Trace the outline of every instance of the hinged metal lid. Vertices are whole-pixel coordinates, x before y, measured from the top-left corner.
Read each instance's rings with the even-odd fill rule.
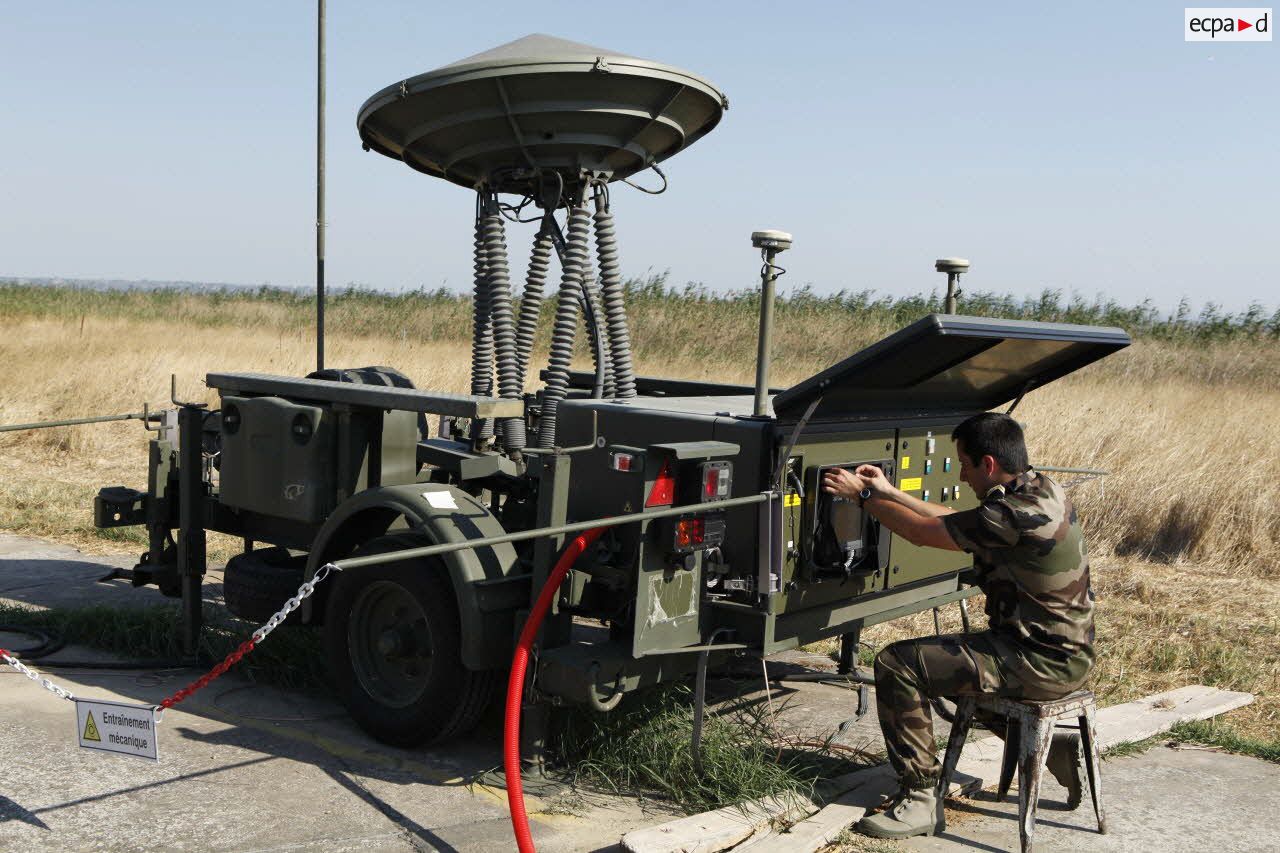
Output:
[[[932,314],[775,396],[772,404],[779,420],[798,420],[817,396],[823,399],[814,412],[813,418],[859,417],[971,413],[989,410],[1013,399],[1025,391],[1044,385],[1131,344],[1127,333],[1117,328]]]

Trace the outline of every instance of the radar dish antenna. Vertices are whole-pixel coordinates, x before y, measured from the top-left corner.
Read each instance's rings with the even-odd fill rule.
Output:
[[[570,193],[586,174],[612,180],[627,178],[683,150],[717,126],[727,106],[727,98],[706,79],[669,65],[537,33],[388,86],[368,99],[358,112],[357,127],[364,147],[405,162],[409,167],[472,189],[483,185],[496,192],[537,195],[537,173],[557,172]]]

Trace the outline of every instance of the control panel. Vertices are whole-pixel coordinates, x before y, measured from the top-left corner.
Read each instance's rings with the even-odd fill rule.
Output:
[[[974,507],[978,503],[968,487],[960,481],[960,467],[954,442],[950,439],[950,429],[916,429],[898,431],[897,446],[897,486],[904,492],[928,503],[937,502],[957,511]],[[894,538],[886,584],[889,588],[967,568],[971,562],[970,556],[962,552],[915,546],[901,537]]]

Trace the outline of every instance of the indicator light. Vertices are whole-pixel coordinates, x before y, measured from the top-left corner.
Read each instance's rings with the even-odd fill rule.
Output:
[[[729,496],[731,488],[731,464],[727,462],[717,461],[702,464],[702,489],[701,500],[706,501],[723,499]]]
[[[632,453],[616,452],[611,455],[610,464],[611,469],[620,472],[630,472],[634,470],[635,464],[635,457]]]
[[[697,515],[687,516],[671,520],[665,534],[673,555],[689,554],[696,551],[704,551],[718,547],[724,543],[727,524],[723,513],[709,513]]]
[[[705,523],[703,518],[699,517],[683,518],[678,521],[675,528],[675,547],[680,550],[692,548],[702,544],[705,540]]]

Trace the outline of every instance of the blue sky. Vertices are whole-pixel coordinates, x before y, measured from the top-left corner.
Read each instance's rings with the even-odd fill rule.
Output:
[[[966,287],[1031,295],[1047,287],[1171,307],[1182,296],[1239,310],[1251,301],[1280,306],[1275,263],[1280,154],[1278,44],[1184,43],[1183,6],[1170,3],[974,4],[763,3],[329,2],[328,281],[390,289],[470,286],[471,195],[360,148],[353,120],[364,98],[386,85],[531,33],[542,32],[684,67],[708,78],[729,95],[731,108],[716,131],[665,164],[672,188],[657,198],[619,187],[613,194],[626,275],[670,270],[671,280],[722,289],[753,286],[759,263],[748,244],[751,230],[779,227],[796,235],[782,290],[809,283],[821,293],[849,287],[902,295],[940,286],[933,259],[955,253],[974,261]],[[0,23],[0,276],[147,278],[306,286],[314,280],[314,2],[227,3],[6,3]],[[530,234],[509,233],[519,271]]]

